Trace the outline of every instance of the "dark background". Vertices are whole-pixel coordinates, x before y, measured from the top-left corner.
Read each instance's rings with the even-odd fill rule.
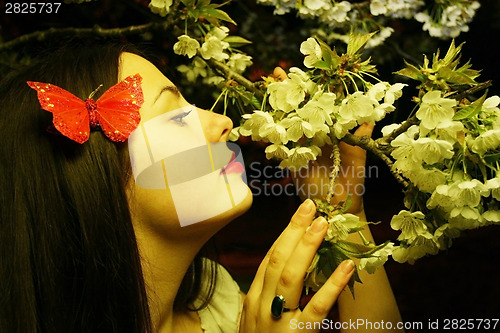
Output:
[[[465,232],[448,251],[418,260],[415,264],[398,264],[391,260],[385,265],[404,320],[408,322],[426,322],[436,319],[483,319],[500,317],[500,225]],[[286,195],[274,196],[256,195],[250,211],[227,226],[215,238],[221,259],[245,290],[265,253],[286,225],[300,202],[299,197]],[[297,19],[294,14],[278,17],[272,16],[272,9],[256,5],[250,1],[235,1],[227,10],[239,26],[231,26],[232,32],[256,42],[244,49],[254,57],[255,64],[247,75],[256,80],[276,66],[301,66],[302,59],[297,47],[308,36],[304,28],[312,23]],[[0,41],[6,42],[24,34],[53,27],[92,27],[95,23],[105,28],[122,27],[162,19],[149,12],[146,0],[125,0],[119,1],[103,0],[80,5],[63,3],[58,14],[4,14],[5,1],[0,1]],[[464,33],[456,40],[456,44],[466,41],[463,51],[463,61],[470,59],[474,69],[484,69],[479,81],[492,79],[494,85],[489,94],[499,94],[500,84],[496,84],[499,77],[500,45],[500,1],[483,1],[468,34]],[[384,47],[369,53],[379,66],[380,76],[390,82],[394,80],[393,72],[402,68],[402,54],[412,63],[421,62],[423,52],[429,55],[439,47],[444,54],[450,41],[436,40],[423,33],[419,23],[403,20],[392,23],[396,31]],[[402,209],[403,195],[401,188],[388,172],[387,168],[372,156],[368,156],[368,164],[377,166],[377,173],[366,180],[365,208],[369,220],[383,222],[371,228],[376,240],[396,239],[397,235],[389,226],[390,218]],[[130,36],[121,39],[136,43],[157,54],[157,65],[180,87],[189,101],[203,107],[210,107],[214,96],[211,88],[186,83],[175,71],[175,66],[184,62],[184,58],[173,55],[170,50],[176,39],[165,33],[154,32],[148,35]],[[36,42],[0,52],[0,78],[18,63],[29,62],[39,48],[54,47],[64,42],[64,38]],[[262,144],[241,141],[246,162],[257,161],[263,165],[276,165],[265,159]],[[380,129],[385,123],[404,120],[408,114],[402,112],[391,115],[375,129],[374,136],[379,135]],[[290,182],[290,178],[278,176],[266,181],[283,186]],[[255,175],[249,174],[249,181],[255,180]],[[408,86],[404,93],[412,92]],[[237,116],[232,117],[237,125]]]

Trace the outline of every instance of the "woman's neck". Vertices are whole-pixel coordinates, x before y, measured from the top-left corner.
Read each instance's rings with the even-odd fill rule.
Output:
[[[147,291],[152,322],[155,332],[174,332],[173,328],[176,327],[179,320],[178,313],[174,313],[173,308],[174,301],[182,281],[187,270],[198,252],[211,235],[191,235],[191,237],[170,237],[154,230],[139,227],[135,227],[135,231],[142,263],[144,278]]]

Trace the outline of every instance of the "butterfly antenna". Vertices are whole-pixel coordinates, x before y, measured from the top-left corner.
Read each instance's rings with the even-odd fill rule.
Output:
[[[103,85],[104,84],[100,84],[89,96],[89,97],[87,98],[92,99],[95,94]]]

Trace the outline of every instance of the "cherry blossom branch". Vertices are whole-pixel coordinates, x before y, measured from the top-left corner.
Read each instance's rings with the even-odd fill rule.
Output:
[[[59,37],[76,36],[83,37],[98,36],[111,38],[129,35],[135,35],[154,30],[161,31],[165,31],[178,21],[178,18],[167,19],[169,20],[158,22],[153,22],[145,24],[120,28],[116,28],[104,29],[97,25],[91,28],[77,28],[73,27],[63,28],[50,28],[46,30],[33,32],[29,34],[23,35],[15,39],[5,43],[0,44],[0,51],[10,50],[22,45],[34,42],[42,42]]]
[[[254,93],[258,97],[262,99],[264,97],[264,93],[251,81],[247,79],[241,75],[232,70],[230,67],[223,63],[214,59],[206,60],[210,67],[214,68],[220,72],[225,78],[229,80],[231,79],[235,81],[240,84],[248,90]]]
[[[469,89],[462,92],[454,97],[455,100],[459,101],[469,95],[471,95],[477,92],[485,89],[491,86],[492,84],[492,80],[488,80],[488,81],[483,82]]]
[[[331,199],[334,194],[335,182],[337,177],[340,170],[341,158],[340,154],[339,141],[331,132],[330,136],[332,140],[332,152],[330,157],[333,162],[332,169],[330,175],[330,180],[329,187],[326,199],[326,202],[330,203]]]
[[[394,130],[389,134],[383,137],[376,140],[375,141],[376,144],[379,149],[387,153],[388,152],[392,151],[392,147],[390,147],[390,143],[398,136],[408,130],[411,126],[416,125],[420,122],[419,121],[416,116],[417,115],[414,115],[402,123],[399,127]]]
[[[371,152],[381,159],[388,166],[391,173],[398,182],[404,186],[404,188],[408,188],[409,184],[396,169],[392,160],[388,157],[384,151],[380,149],[378,143],[369,136],[368,135],[358,136],[348,133],[341,140],[351,145],[358,146],[366,150]]]

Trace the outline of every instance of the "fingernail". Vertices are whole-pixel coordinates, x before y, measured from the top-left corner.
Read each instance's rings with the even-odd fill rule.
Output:
[[[300,206],[298,212],[299,214],[304,215],[308,215],[312,212],[315,207],[315,206],[312,200],[310,199],[306,199]]]
[[[320,217],[313,221],[313,222],[311,226],[311,231],[317,233],[322,232],[325,228],[327,224],[326,220],[322,217]]]
[[[355,265],[353,261],[349,259],[350,260],[346,260],[341,263],[342,267],[341,268],[344,273],[347,274],[351,273],[354,269]]]

